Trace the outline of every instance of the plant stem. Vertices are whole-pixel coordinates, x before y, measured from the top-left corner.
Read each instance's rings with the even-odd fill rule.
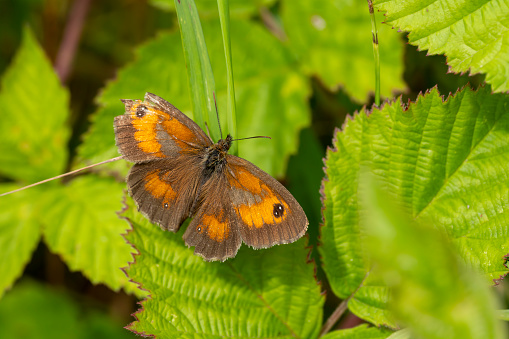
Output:
[[[339,319],[343,314],[347,308],[347,305],[350,298],[346,298],[348,299],[343,300],[328,319],[321,329],[319,336],[320,337],[329,332],[334,325]]]
[[[373,50],[375,65],[375,105],[379,107],[380,105],[380,61],[379,52],[378,35],[372,0],[367,0],[371,19],[372,31],[372,38]]]
[[[237,137],[236,128],[236,110],[233,73],[233,66],[231,48],[229,4],[229,0],[217,0],[219,15],[220,19],[223,42],[225,56],[227,76],[227,129],[229,133],[235,137]],[[233,143],[231,149],[231,153],[238,156],[238,143]]]
[[[80,39],[83,28],[84,21],[88,11],[91,0],[75,0],[73,3],[66,25],[63,38],[56,57],[55,66],[55,70],[60,79],[61,83],[65,83],[69,77],[72,65]]]

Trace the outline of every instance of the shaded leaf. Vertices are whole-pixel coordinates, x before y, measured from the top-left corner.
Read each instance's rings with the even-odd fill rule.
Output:
[[[50,250],[62,256],[71,270],[79,270],[94,283],[104,283],[113,290],[118,290],[122,288],[129,292],[134,292],[140,296],[145,294],[129,281],[121,268],[126,267],[129,261],[132,261],[132,254],[135,250],[126,242],[122,235],[127,232],[126,224],[119,218],[115,212],[121,209],[122,194],[125,184],[118,183],[110,179],[106,179],[93,176],[85,176],[73,180],[69,185],[61,187],[53,192],[48,192],[41,217],[44,221],[43,233]]]
[[[349,304],[350,310],[360,317],[378,324],[395,325],[386,312],[387,290],[381,278],[371,274],[365,279],[370,265],[359,243],[364,234],[359,225],[359,217],[365,213],[358,206],[359,169],[361,164],[369,169],[381,182],[387,193],[397,199],[416,221],[430,220],[447,234],[467,265],[483,272],[489,282],[508,273],[503,257],[509,252],[509,238],[506,226],[508,216],[506,211],[509,207],[509,178],[504,164],[509,163],[509,101],[507,95],[490,95],[490,88],[483,88],[476,92],[466,88],[444,102],[435,89],[404,108],[399,101],[383,106],[381,110],[374,109],[369,116],[363,110],[345,124],[342,131],[337,131],[332,149],[327,152],[326,168],[327,179],[322,184],[325,224],[321,231],[321,252],[325,270],[335,294],[344,299],[355,293]]]
[[[282,18],[285,30],[292,50],[298,55],[301,66],[305,73],[318,76],[330,89],[335,89],[340,86],[352,97],[359,102],[364,102],[375,89],[374,63],[370,17],[367,2],[363,1],[294,1],[284,0],[282,6]],[[406,86],[403,81],[403,43],[399,35],[390,32],[390,27],[379,24],[384,16],[377,14],[377,18],[379,34],[381,85],[381,96],[392,97],[393,91],[403,91]]]
[[[287,158],[298,149],[297,141],[299,130],[310,124],[310,115],[306,100],[310,92],[308,80],[293,68],[293,58],[279,42],[261,27],[254,23],[232,20],[232,49],[236,90],[238,137],[246,137],[258,135],[266,135],[274,137],[271,141],[263,139],[242,141],[246,146],[240,147],[240,156],[252,162],[272,175],[281,176],[285,173]],[[118,79],[108,84],[98,100],[103,107],[95,114],[93,126],[80,150],[80,155],[91,161],[104,160],[118,155],[114,142],[113,131],[113,117],[124,113],[124,108],[119,98],[141,99],[146,91],[151,92],[163,97],[191,117],[189,96],[186,84],[187,80],[180,39],[177,33],[163,34],[139,49],[137,60],[119,72]],[[226,110],[226,76],[223,48],[219,24],[205,22],[203,28],[215,76],[218,103],[220,114]],[[248,40],[244,37],[248,35],[253,36]]]
[[[133,338],[134,336],[122,328],[120,324],[108,318],[105,313],[91,309],[83,310],[79,308],[77,303],[69,296],[61,292],[37,284],[33,282],[24,281],[5,296],[0,302],[0,338],[49,338],[53,339],[64,338]]]
[[[422,50],[428,50],[428,54],[445,54],[449,65],[452,71],[459,73],[470,71],[471,74],[486,73],[486,81],[491,84],[495,92],[509,91],[509,7],[506,1],[486,0],[446,0],[428,1],[416,0],[403,2],[391,0],[374,0],[377,9],[387,12],[387,23],[402,31],[410,32],[408,37],[410,43],[417,46]]]
[[[29,191],[23,191],[8,196],[0,197],[0,233],[0,268],[0,298],[6,289],[11,287],[14,282],[23,272],[25,266],[28,262],[39,241],[41,232],[41,225],[37,217],[37,202],[43,199],[43,191],[36,189],[32,189]],[[0,192],[7,192],[20,187],[10,184],[2,184],[0,187]]]
[[[504,338],[501,323],[495,318],[495,300],[485,281],[475,272],[467,268],[464,261],[459,258],[450,243],[442,234],[428,225],[410,221],[410,217],[398,210],[395,201],[385,194],[369,175],[361,176],[363,183],[361,191],[361,208],[365,213],[360,226],[367,230],[367,247],[375,264],[374,271],[382,275],[384,280],[391,289],[390,307],[396,317],[410,329],[417,337],[435,339]]]
[[[22,43],[11,64],[1,79],[0,104],[0,134],[1,138],[0,147],[0,173],[15,179],[30,183],[60,174],[64,168],[67,156],[66,148],[69,131],[65,123],[69,115],[68,104],[68,92],[61,85],[49,61],[30,30],[26,28],[23,33]]]
[[[138,333],[157,335],[158,338],[172,338],[177,336],[218,337],[312,337],[317,335],[322,321],[322,309],[324,300],[314,276],[314,265],[306,262],[309,249],[305,248],[306,240],[302,239],[295,243],[256,251],[242,246],[236,258],[223,262],[208,262],[193,254],[193,249],[185,246],[181,238],[185,226],[176,234],[163,231],[157,226],[151,224],[132,208],[132,203],[126,214],[134,228],[126,237],[141,253],[127,271],[129,276],[150,292],[151,298],[142,301],[142,308],[136,315],[137,319],[129,328]]]

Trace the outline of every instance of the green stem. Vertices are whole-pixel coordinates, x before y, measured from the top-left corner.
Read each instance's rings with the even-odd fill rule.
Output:
[[[367,0],[371,19],[372,31],[372,40],[374,57],[375,65],[375,105],[379,107],[380,105],[380,60],[379,53],[378,34],[372,0]]]
[[[234,86],[233,68],[231,48],[230,27],[229,4],[229,0],[217,0],[222,33],[222,34],[226,64],[227,78],[227,132],[234,137],[237,137],[236,122],[236,110]],[[238,156],[238,143],[232,143],[231,153]]]

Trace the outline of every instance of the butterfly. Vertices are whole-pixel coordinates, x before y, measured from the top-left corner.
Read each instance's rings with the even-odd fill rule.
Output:
[[[146,93],[144,100],[122,100],[125,106],[125,114],[115,117],[114,122],[116,145],[125,159],[134,163],[126,179],[129,192],[141,212],[153,223],[159,224],[162,229],[177,232],[187,218],[192,218],[183,236],[186,245],[195,247],[194,253],[209,261],[222,261],[235,256],[242,242],[256,249],[267,248],[274,245],[294,242],[305,234],[309,222],[301,206],[281,183],[248,161],[228,153],[233,140],[230,135],[214,144],[197,124],[171,104],[157,95]]]

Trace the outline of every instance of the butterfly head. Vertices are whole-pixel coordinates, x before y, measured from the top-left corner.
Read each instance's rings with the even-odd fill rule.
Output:
[[[231,146],[233,139],[231,135],[229,133],[225,139],[223,139],[219,140],[217,144],[219,150],[226,153],[228,152]]]

